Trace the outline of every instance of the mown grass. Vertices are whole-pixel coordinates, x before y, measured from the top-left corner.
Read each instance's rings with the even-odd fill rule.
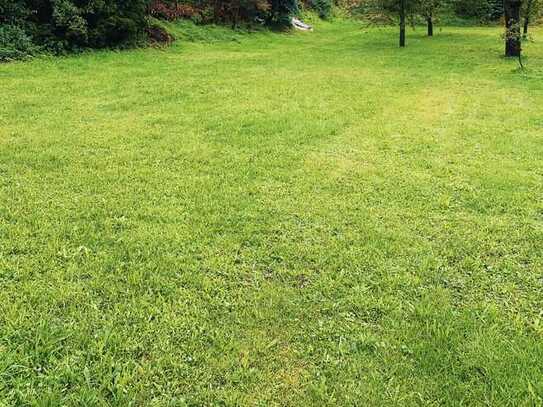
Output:
[[[178,35],[207,41],[178,42],[171,48],[99,53],[0,66],[0,404],[44,406],[327,405],[540,405],[543,401],[543,44],[537,42],[526,45],[528,72],[518,73],[515,61],[504,60],[498,28],[445,28],[430,40],[421,29],[410,33],[408,49],[396,49],[396,29],[367,29],[353,22],[320,23],[315,32],[291,34],[203,32],[179,25]]]

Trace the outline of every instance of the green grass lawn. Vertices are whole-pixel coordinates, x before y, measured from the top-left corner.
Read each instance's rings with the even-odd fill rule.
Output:
[[[195,29],[186,24],[174,28],[180,36],[193,38],[195,42],[179,41],[170,48],[96,53],[0,66],[0,406],[367,405],[542,405],[543,393],[543,42],[526,44],[528,72],[518,73],[516,62],[503,59],[499,28],[445,28],[430,40],[422,27],[409,34],[407,49],[397,49],[396,28],[368,29],[356,23],[320,23],[312,34],[230,33],[224,29]]]

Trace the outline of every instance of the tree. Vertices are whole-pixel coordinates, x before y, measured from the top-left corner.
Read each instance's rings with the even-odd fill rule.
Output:
[[[438,6],[448,0],[365,0],[364,8],[367,12],[386,15],[392,15],[399,16],[399,24],[400,28],[399,37],[399,47],[406,47],[406,27],[408,17],[414,17],[417,13],[421,14],[422,6],[424,4],[425,13],[434,13]],[[433,19],[431,28],[433,33]]]
[[[523,4],[523,8],[522,12],[524,20],[523,23],[523,38],[528,38],[529,26],[533,19],[535,19],[540,16],[543,8],[543,0],[525,0]]]
[[[521,0],[504,0],[505,26],[506,26],[505,41],[505,53],[506,57],[521,57],[521,42],[520,19]]]
[[[418,0],[417,8],[419,13],[425,20],[427,24],[427,30],[428,36],[433,36],[434,28],[434,19],[437,12],[439,8],[443,6],[444,0]]]
[[[399,43],[400,47],[405,47],[406,43],[406,35],[405,31],[406,27],[406,4],[407,0],[399,0],[400,2],[399,6],[400,26],[400,30]]]
[[[417,0],[366,0],[364,4],[366,10],[372,13],[390,16],[391,15],[399,15],[399,26],[400,24],[399,43],[400,47],[405,47],[406,43],[406,21],[409,8],[408,7]]]
[[[533,4],[533,0],[527,0],[526,3],[526,7],[524,17],[523,36],[523,38],[527,38],[528,33],[528,29],[530,21],[530,16]]]

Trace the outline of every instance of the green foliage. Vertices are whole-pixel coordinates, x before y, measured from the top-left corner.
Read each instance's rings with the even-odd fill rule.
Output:
[[[183,0],[179,1],[169,0],[152,0],[150,10],[152,16],[172,21],[178,19],[186,18],[198,23],[226,24],[236,27],[243,25],[249,25],[264,21],[274,26],[286,26],[290,24],[290,18],[298,12],[297,0],[221,0],[217,1],[205,0]]]
[[[21,23],[29,15],[30,11],[26,6],[25,2],[21,0],[0,0],[0,24],[14,24]]]
[[[543,0],[525,0],[522,5],[522,14],[524,17],[528,17],[529,21],[533,23],[540,19],[543,14]]]
[[[9,24],[17,24],[35,44],[54,52],[71,51],[84,48],[118,47],[136,42],[144,32],[146,25],[146,20],[148,0],[133,0],[129,1],[119,0],[106,1],[99,0],[0,0],[1,20]]]
[[[362,3],[361,10],[363,10],[363,13],[370,14],[380,13],[385,14],[392,14],[397,15],[400,9],[400,2],[397,0],[363,0]],[[419,5],[419,0],[406,0],[406,11],[409,13],[414,13]]]
[[[333,4],[333,0],[312,0],[311,3],[311,8],[316,11],[320,18],[326,19],[327,18],[331,16]]]
[[[458,16],[457,24],[462,23],[461,19],[471,22],[486,22],[495,21],[502,17],[504,12],[503,7],[503,0],[406,0],[407,11],[410,15],[419,14],[423,16],[433,16],[442,15],[445,21],[453,21]],[[353,11],[354,14],[357,14],[373,20],[380,16],[397,16],[399,8],[399,0],[340,0],[341,6]],[[541,6],[537,6],[531,12],[541,10]],[[542,0],[533,0],[535,5]],[[389,21],[385,18],[381,18],[382,21]]]
[[[431,17],[435,17],[440,10],[442,8],[448,3],[447,0],[413,0],[415,4],[416,10],[419,14],[426,18]]]
[[[271,4],[270,11],[268,15],[268,20],[271,25],[278,27],[286,27],[290,26],[291,17],[299,12],[297,0],[271,0]]]
[[[480,20],[487,21],[499,19],[504,14],[503,5],[503,0],[454,0],[452,3],[455,11],[459,16],[471,18],[476,18]]]
[[[17,26],[24,33],[12,31],[3,35],[12,38],[4,41],[4,60],[15,58],[29,54],[27,44],[29,39],[33,44],[53,53],[61,53],[89,48],[121,47],[134,44],[143,38],[148,28],[148,20],[149,14],[171,20],[187,17],[199,22],[230,23],[234,25],[264,21],[275,27],[285,27],[289,25],[291,17],[298,13],[297,0],[224,0],[213,2],[209,0],[180,1],[166,0],[110,0],[0,0],[0,23],[4,25]],[[329,14],[332,0],[316,0],[315,4],[323,18]],[[18,49],[19,45],[25,48]]]
[[[24,30],[17,26],[8,24],[0,25],[0,62],[6,62],[26,58],[35,54],[39,49],[32,41],[32,40]]]

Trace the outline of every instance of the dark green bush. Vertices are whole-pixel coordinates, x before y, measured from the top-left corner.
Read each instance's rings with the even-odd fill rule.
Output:
[[[0,0],[0,25],[5,24],[15,24],[23,22],[29,16],[30,10],[25,1],[19,0]]]
[[[334,0],[312,0],[311,3],[311,8],[315,10],[318,14],[320,18],[326,19],[326,18],[330,17],[332,11],[333,1]]]
[[[485,21],[498,20],[503,14],[503,0],[455,0],[453,3],[455,13],[461,17],[476,18]]]
[[[121,47],[134,44],[145,38],[149,31],[148,15],[161,16],[170,19],[189,17],[205,22],[229,23],[233,25],[258,21],[265,21],[276,27],[284,27],[290,25],[290,18],[298,12],[297,0],[134,0],[0,0],[1,52],[1,60],[8,60],[22,58],[35,53],[37,48],[46,51],[58,54],[89,48]],[[312,0],[317,11],[324,17],[329,16],[332,0]]]
[[[9,24],[0,25],[0,62],[4,62],[26,58],[38,52],[38,48],[32,41],[32,40],[22,28]]]
[[[118,47],[137,42],[144,33],[147,26],[146,20],[149,0],[0,0],[0,24],[15,24],[23,30],[33,43],[53,52],[63,52],[86,48]]]
[[[2,50],[3,60],[14,59],[32,54],[36,47],[57,54],[89,48],[121,47],[137,43],[149,33],[148,15],[172,19],[183,17],[194,18],[201,22],[229,23],[233,25],[258,21],[265,21],[274,26],[286,26],[290,24],[290,17],[298,12],[297,0],[137,0],[0,0],[0,24],[3,28]],[[323,16],[329,14],[328,0],[315,0]]]
[[[271,5],[270,10],[268,16],[268,20],[271,25],[280,28],[290,26],[292,16],[296,15],[299,11],[297,0],[271,0]]]

